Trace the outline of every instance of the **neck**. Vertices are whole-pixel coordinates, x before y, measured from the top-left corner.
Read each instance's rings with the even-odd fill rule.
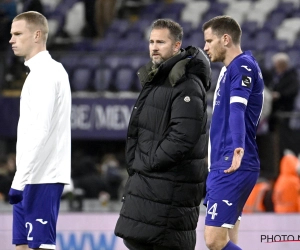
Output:
[[[31,51],[28,55],[25,56],[25,61],[29,60],[30,59],[39,53],[43,51],[46,51],[46,46],[41,46],[37,47]]]
[[[227,51],[226,56],[223,62],[226,67],[229,65],[234,58],[243,53],[240,47],[241,46],[234,46],[236,47],[229,48]]]

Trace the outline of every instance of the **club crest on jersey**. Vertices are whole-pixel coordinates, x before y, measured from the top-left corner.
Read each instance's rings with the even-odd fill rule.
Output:
[[[243,75],[242,78],[242,86],[250,88],[251,87],[251,83],[252,79],[250,76]]]

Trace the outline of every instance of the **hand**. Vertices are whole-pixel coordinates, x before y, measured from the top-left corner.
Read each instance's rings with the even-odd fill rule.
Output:
[[[236,148],[234,151],[234,153],[232,161],[231,167],[226,170],[224,170],[224,173],[231,173],[236,171],[240,166],[244,153],[244,149],[242,148]]]
[[[18,190],[11,188],[8,195],[9,197],[9,203],[12,204],[16,204],[22,201],[23,199],[23,191]]]

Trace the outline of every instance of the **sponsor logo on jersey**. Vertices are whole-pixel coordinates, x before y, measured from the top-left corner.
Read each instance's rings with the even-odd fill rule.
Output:
[[[249,66],[243,65],[241,67],[246,69],[246,70],[250,72],[251,71],[253,71],[249,68],[247,67]]]
[[[250,76],[243,75],[242,78],[242,86],[249,88],[251,87],[251,83],[252,79]]]

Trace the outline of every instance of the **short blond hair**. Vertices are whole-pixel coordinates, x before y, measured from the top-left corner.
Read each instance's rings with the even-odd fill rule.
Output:
[[[16,21],[24,20],[29,25],[39,29],[41,31],[42,37],[45,43],[46,43],[48,36],[49,31],[48,22],[45,16],[38,12],[34,11],[27,11],[29,12],[24,12],[16,16],[13,20],[13,22]]]

